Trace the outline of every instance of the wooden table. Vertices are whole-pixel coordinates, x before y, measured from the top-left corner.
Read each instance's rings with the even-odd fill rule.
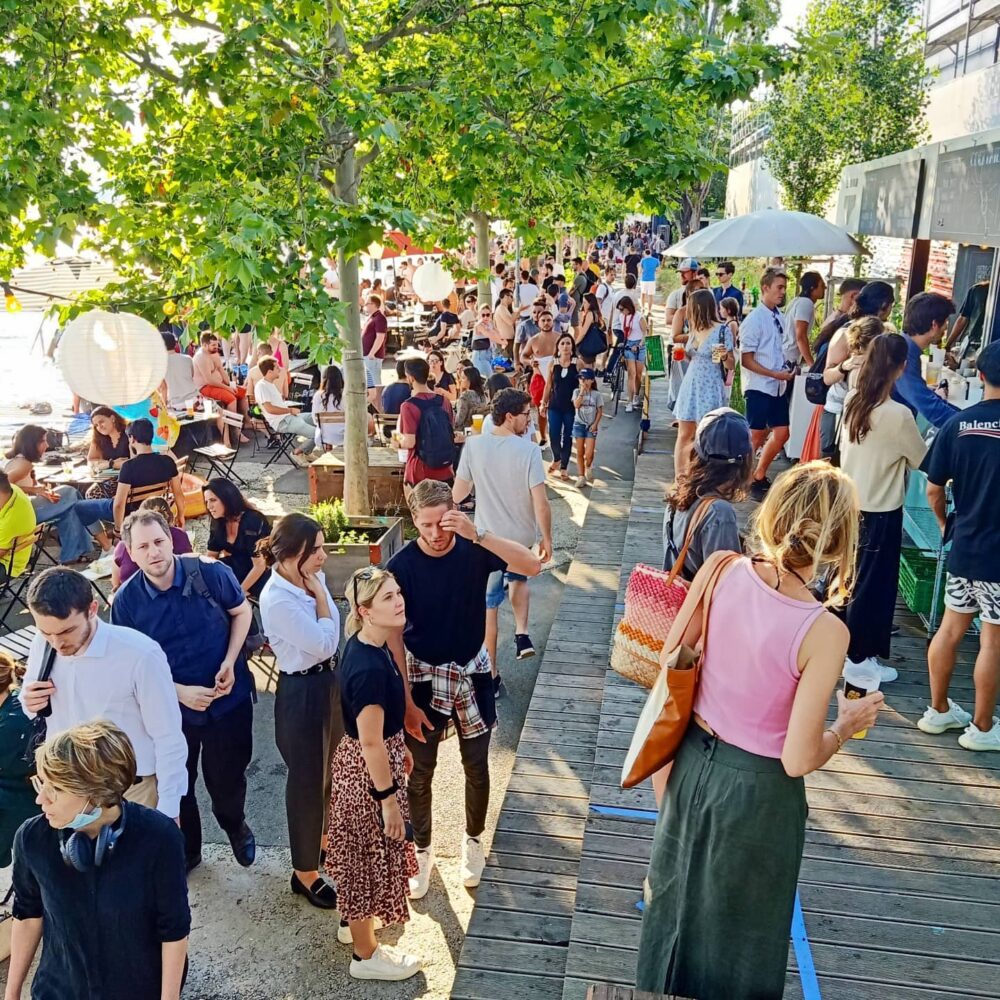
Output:
[[[117,469],[114,476],[99,475],[92,472],[87,462],[74,464],[72,471],[68,473],[63,470],[62,464],[50,466],[36,466],[36,480],[40,483],[53,488],[63,485],[69,485],[77,488],[84,492],[94,483],[108,479],[113,480],[117,479]]]
[[[368,447],[368,483],[369,499],[373,510],[394,510],[406,504],[403,487],[404,462],[400,462],[396,448]],[[310,501],[314,503],[329,499],[342,499],[344,494],[345,459],[343,448],[337,448],[324,454],[309,465]]]

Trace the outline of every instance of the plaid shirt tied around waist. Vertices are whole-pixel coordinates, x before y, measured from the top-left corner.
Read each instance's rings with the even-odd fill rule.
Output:
[[[478,707],[470,677],[476,674],[487,674],[491,672],[491,660],[484,645],[473,659],[464,665],[453,662],[437,665],[424,663],[407,650],[407,665],[410,683],[431,682],[432,688],[431,708],[443,715],[456,717],[460,738],[469,739],[486,734],[490,729],[483,720]],[[454,722],[449,722],[445,729],[445,738],[451,735]]]

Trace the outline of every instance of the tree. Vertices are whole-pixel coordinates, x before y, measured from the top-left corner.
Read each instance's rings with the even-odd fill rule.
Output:
[[[786,207],[822,215],[845,166],[911,149],[926,138],[927,72],[923,56],[923,36],[918,18],[923,5],[915,0],[813,0],[799,36],[800,50],[794,71],[781,78],[767,104],[772,126],[765,153],[770,169],[783,188]]]

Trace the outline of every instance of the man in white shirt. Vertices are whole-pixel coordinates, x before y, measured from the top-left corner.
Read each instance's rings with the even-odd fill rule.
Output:
[[[200,393],[194,378],[192,358],[186,354],[177,352],[177,340],[172,332],[162,332],[161,334],[167,353],[166,391],[165,398],[169,408],[177,410],[186,409],[189,402],[197,399]]]
[[[510,388],[501,390],[494,396],[491,407],[492,431],[468,437],[463,449],[453,489],[453,499],[457,505],[476,489],[476,527],[516,541],[529,549],[540,541],[539,557],[544,564],[552,557],[551,511],[546,491],[546,479],[540,447],[522,437],[531,419],[531,398],[527,393]],[[514,615],[516,656],[521,659],[533,656],[535,652],[528,633],[529,593],[527,578],[507,571],[511,604]],[[504,572],[496,572],[491,577],[486,596],[486,646],[491,658],[496,694],[500,688],[496,657],[499,607],[504,601]]]
[[[315,421],[311,414],[302,415],[298,407],[289,404],[282,397],[277,385],[281,372],[274,358],[264,358],[259,363],[261,377],[254,387],[255,398],[269,426],[280,434],[291,433],[307,441],[307,447],[296,447],[292,453],[300,456],[305,452],[311,452],[315,447]]]
[[[175,820],[179,815],[180,798],[188,791],[187,744],[182,731],[179,703],[166,656],[156,642],[134,629],[104,623],[97,616],[90,584],[82,575],[66,567],[54,567],[37,576],[29,588],[28,602],[37,630],[30,647],[21,704],[29,719],[51,707],[46,728],[48,737],[83,723],[101,719],[112,721],[127,734],[135,752],[138,776],[125,798],[156,809]],[[51,656],[51,669],[47,681],[38,680]]]
[[[802,275],[799,287],[799,293],[788,305],[785,311],[783,349],[786,362],[798,365],[801,360],[810,368],[814,362],[810,342],[810,334],[815,322],[815,303],[825,296],[826,285],[819,272],[809,271]]]
[[[762,275],[760,304],[749,314],[740,329],[742,383],[745,397],[747,418],[755,451],[761,450],[750,492],[754,500],[762,500],[771,484],[766,475],[768,467],[789,438],[789,416],[791,385],[795,376],[785,365],[783,347],[784,325],[779,306],[783,302],[787,286],[787,278],[783,271],[770,268]]]

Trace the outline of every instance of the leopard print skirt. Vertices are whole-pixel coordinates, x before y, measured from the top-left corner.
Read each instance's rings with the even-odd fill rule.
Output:
[[[341,918],[348,921],[379,917],[384,926],[408,921],[408,880],[417,873],[414,844],[387,839],[380,825],[381,806],[370,794],[371,781],[359,741],[346,735],[340,741],[332,762],[332,787],[326,870],[336,884]],[[404,762],[405,740],[402,730],[385,742],[392,776],[401,788],[395,795],[405,822],[409,820]]]

